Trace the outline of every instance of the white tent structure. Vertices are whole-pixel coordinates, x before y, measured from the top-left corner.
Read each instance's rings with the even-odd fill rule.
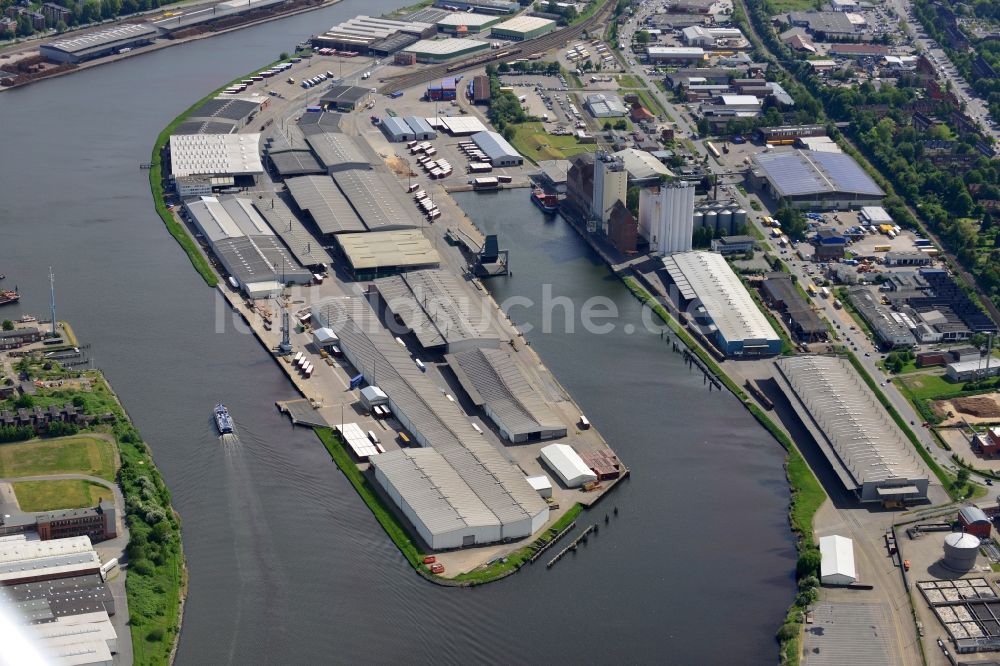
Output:
[[[541,449],[540,454],[546,465],[556,473],[566,486],[571,488],[580,486],[588,482],[597,481],[597,475],[586,465],[582,459],[570,445],[564,444],[552,444]]]
[[[819,538],[821,558],[821,571],[820,580],[822,584],[831,585],[850,585],[857,581],[854,557],[853,543],[851,539],[837,535],[832,535]]]

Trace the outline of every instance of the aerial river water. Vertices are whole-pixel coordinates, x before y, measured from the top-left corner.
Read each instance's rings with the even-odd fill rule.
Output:
[[[154,138],[171,119],[210,90],[272,59],[305,37],[351,15],[387,12],[394,2],[348,0],[334,7],[103,66],[0,94],[0,121],[5,130],[0,153],[0,271],[22,291],[22,303],[1,313],[48,315],[48,266],[55,270],[59,318],[72,322],[154,451],[182,521],[191,584],[178,654],[178,664],[453,663],[567,663],[772,664],[778,657],[773,635],[793,594],[794,547],[785,521],[788,499],[780,449],[729,393],[710,392],[657,335],[643,328],[638,304],[565,222],[543,218],[524,190],[496,195],[459,194],[458,201],[511,251],[514,276],[489,283],[500,301],[517,295],[541,302],[543,285],[578,304],[597,294],[616,304],[620,317],[609,334],[533,330],[526,337],[634,473],[590,517],[604,529],[581,550],[549,571],[538,565],[483,589],[440,589],[414,575],[309,430],[293,430],[272,403],[295,396],[292,387],[256,339],[238,331],[154,213],[145,170]],[[209,420],[212,405],[226,402],[241,432],[241,445],[223,450]],[[516,323],[540,323],[541,310],[522,307],[510,311]],[[615,506],[620,512],[605,529],[602,517]]]

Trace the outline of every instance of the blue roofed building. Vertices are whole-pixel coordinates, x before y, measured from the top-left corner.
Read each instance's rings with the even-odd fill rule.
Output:
[[[752,157],[752,183],[777,200],[782,200],[792,207],[800,209],[825,210],[843,210],[879,205],[886,194],[851,156],[843,153],[795,150],[762,152]]]

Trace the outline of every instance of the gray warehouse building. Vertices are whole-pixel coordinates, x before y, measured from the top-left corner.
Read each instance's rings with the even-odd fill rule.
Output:
[[[203,196],[185,202],[184,207],[187,215],[204,237],[227,274],[236,279],[242,291],[250,298],[269,297],[280,291],[282,283],[308,284],[313,278],[311,271],[305,270],[283,245],[249,199],[227,196],[218,198]]]
[[[306,141],[320,162],[331,174],[337,171],[356,169],[371,170],[371,160],[364,154],[354,138],[348,136],[338,132],[322,131],[307,134]]]
[[[500,431],[501,436],[508,441],[518,443],[563,437],[567,435],[567,427],[556,415],[514,361],[509,352],[499,349],[484,349],[480,348],[446,355],[446,360],[473,403],[482,408]]]
[[[766,189],[775,199],[784,200],[793,207],[803,209],[850,209],[879,205],[886,194],[851,156],[844,153],[798,150],[757,153],[752,158],[752,168],[753,180],[757,186]]]
[[[375,383],[387,394],[389,409],[420,445],[436,452],[413,455],[411,449],[371,456],[376,478],[399,509],[407,516],[426,543],[434,549],[453,548],[527,537],[541,529],[548,520],[548,506],[519,471],[490,440],[474,430],[462,409],[440,391],[434,380],[416,366],[408,351],[396,343],[391,334],[376,324],[377,315],[363,298],[336,298],[315,305],[311,312],[316,323],[337,332],[345,357],[371,383]]]
[[[415,139],[415,135],[410,126],[402,118],[390,116],[382,119],[380,126],[383,133],[389,141],[397,143],[402,142],[411,141]]]
[[[510,143],[497,132],[489,131],[484,131],[472,135],[472,139],[480,150],[486,154],[492,166],[496,167],[515,166],[523,164],[523,158]]]
[[[295,203],[301,211],[307,212],[322,234],[330,234],[366,231],[366,228],[338,187],[328,175],[313,175],[286,179],[285,183]]]
[[[838,357],[804,355],[783,358],[774,362],[778,372],[775,377],[797,415],[825,455],[842,483],[864,503],[879,502],[891,506],[926,500],[929,479],[913,448],[886,413],[875,396],[854,370],[847,359]]]
[[[479,293],[465,287],[449,272],[437,269],[424,269],[379,279],[373,283],[395,318],[412,331],[424,349],[454,352],[481,347],[499,348],[501,342],[484,313],[493,312],[489,304]]]
[[[110,28],[39,45],[39,52],[43,57],[58,63],[78,63],[113,54],[123,48],[133,48],[147,45],[153,42],[160,33],[157,29],[147,24],[124,24]]]

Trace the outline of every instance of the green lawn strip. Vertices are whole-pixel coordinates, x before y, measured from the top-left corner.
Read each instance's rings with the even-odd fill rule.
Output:
[[[643,83],[636,76],[629,74],[621,74],[616,76],[620,88],[640,88],[644,87]]]
[[[847,357],[851,364],[876,396],[883,407],[914,447],[927,465],[939,480],[953,500],[961,498],[961,493],[952,487],[953,479],[938,465],[929,452],[919,440],[903,418],[885,396],[874,379],[870,376],[861,363],[853,353],[848,353]]]
[[[540,122],[527,122],[511,126],[515,133],[511,143],[525,158],[534,163],[545,160],[558,159],[565,159],[584,152],[592,152],[597,150],[597,144],[580,144],[574,135],[548,135]]]
[[[17,443],[0,444],[0,477],[18,477],[51,474],[66,474],[77,473],[100,477],[111,481],[115,480],[116,464],[113,444],[101,438],[81,434],[51,439],[40,439]]]
[[[112,499],[113,491],[104,486],[89,481],[76,479],[62,479],[58,480],[34,481],[24,481],[12,483],[21,511],[31,512],[52,511],[96,506],[101,499]]]
[[[964,391],[965,382],[950,382],[944,375],[930,374],[921,374],[895,378],[898,384],[904,384],[910,394],[917,399],[934,400],[955,398],[972,393]]]
[[[154,206],[169,232],[184,250],[195,268],[209,286],[215,286],[218,282],[218,278],[195,241],[181,224],[176,220],[164,201],[165,194],[164,190],[161,157],[163,148],[169,143],[170,134],[195,111],[208,101],[214,98],[222,91],[243,79],[270,68],[282,61],[278,60],[247,75],[241,76],[225,84],[196,102],[174,119],[158,136],[153,146],[149,172],[150,185],[154,201]]]
[[[666,110],[657,98],[647,90],[644,88],[636,91],[639,97],[641,102],[646,109],[659,116],[664,117],[668,117]]]
[[[330,428],[316,428],[315,432],[335,462],[372,512],[376,519],[410,564],[415,568],[422,566],[423,555],[409,536],[406,530],[391,510],[381,499],[351,458],[339,436]]]
[[[418,2],[408,6],[397,9],[389,13],[382,15],[386,18],[393,18],[410,14],[434,4],[434,0],[421,0]]]
[[[583,509],[582,505],[578,503],[572,507],[541,536],[530,544],[506,556],[503,561],[497,561],[487,567],[482,567],[456,576],[453,580],[457,582],[466,582],[476,585],[490,582],[506,575],[524,565],[536,551],[547,544],[561,531],[576,519]]]

